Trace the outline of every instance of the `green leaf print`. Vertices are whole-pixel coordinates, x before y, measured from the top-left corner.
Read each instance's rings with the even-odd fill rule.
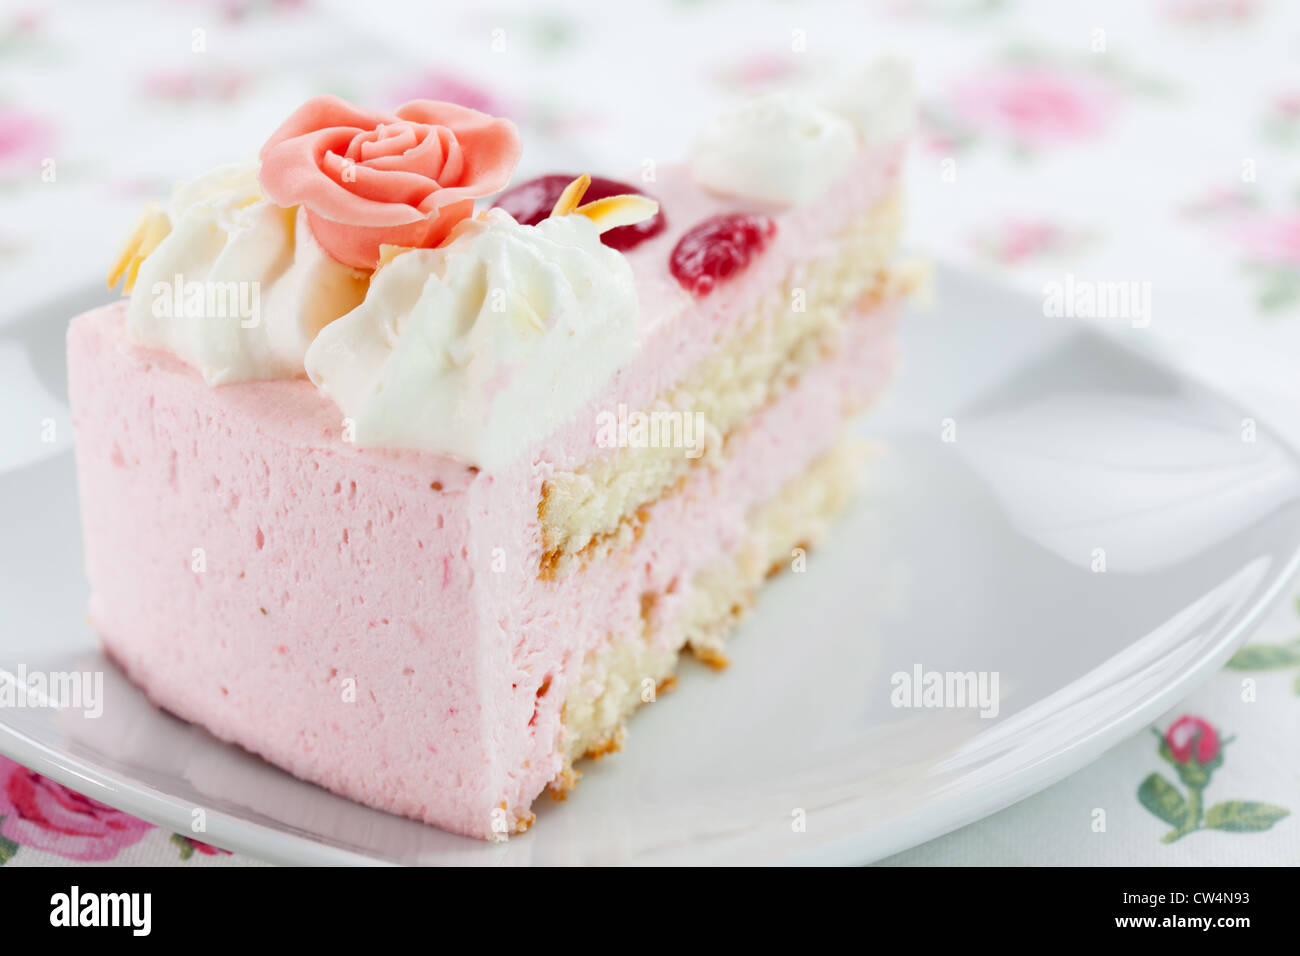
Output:
[[[1289,811],[1278,806],[1259,802],[1234,800],[1215,804],[1206,811],[1205,826],[1209,828],[1233,832],[1258,832],[1270,829],[1278,821],[1289,815]]]
[[[1163,821],[1177,828],[1182,828],[1187,824],[1188,804],[1179,790],[1170,782],[1160,774],[1152,773],[1143,781],[1138,790],[1138,798],[1144,807]]]

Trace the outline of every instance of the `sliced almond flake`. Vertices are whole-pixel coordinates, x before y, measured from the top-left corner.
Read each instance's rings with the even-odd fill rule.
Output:
[[[603,198],[578,207],[573,211],[593,221],[601,233],[614,228],[635,224],[651,218],[658,213],[659,203],[644,196],[633,194],[621,194]]]
[[[171,231],[170,219],[157,201],[147,204],[137,218],[111,266],[107,276],[108,287],[112,288],[122,281],[124,292],[129,294],[134,286],[140,266],[144,260]]]
[[[128,288],[133,287],[136,281],[140,267],[144,261],[170,233],[172,229],[170,217],[160,207],[156,215],[151,217],[137,254],[136,260],[129,271],[126,279],[129,284]]]
[[[551,212],[551,217],[563,216],[572,213],[578,206],[590,185],[591,181],[590,175],[585,173],[568,185],[557,200]]]
[[[379,257],[375,270],[375,273],[389,264],[397,257],[406,252],[411,251],[416,247],[411,247],[393,244],[381,243],[379,247]]]

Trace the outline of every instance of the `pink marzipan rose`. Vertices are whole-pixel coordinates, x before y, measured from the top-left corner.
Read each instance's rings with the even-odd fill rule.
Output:
[[[1017,142],[1031,146],[1090,138],[1099,134],[1106,126],[1113,108],[1114,97],[1105,86],[1089,77],[1070,74],[1035,66],[1009,68],[972,77],[958,87],[954,97],[956,107],[966,120],[976,126],[1002,132]]]
[[[340,262],[359,269],[374,269],[382,243],[421,248],[437,246],[457,223],[473,214],[473,202],[506,186],[521,153],[515,124],[459,105],[429,100],[410,101],[391,114],[364,110],[333,96],[318,96],[306,102],[285,121],[262,148],[260,180],[268,199],[281,206],[304,205],[312,233],[325,251]]]
[[[4,757],[0,758],[0,834],[17,844],[83,862],[112,860],[123,848],[136,844],[153,826],[82,795],[48,779]]]

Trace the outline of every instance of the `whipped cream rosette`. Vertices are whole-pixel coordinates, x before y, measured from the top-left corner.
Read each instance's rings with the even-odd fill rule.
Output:
[[[209,384],[300,376],[305,349],[320,329],[362,301],[367,276],[329,257],[314,239],[301,210],[285,209],[261,197],[256,162],[222,166],[178,188],[166,208],[149,208],[109,279],[125,278],[131,292],[127,312],[127,332],[137,343],[170,351],[199,370]]]
[[[637,195],[608,197],[579,206],[590,177],[582,177],[563,192],[551,216],[535,226],[523,226],[498,208],[458,224],[445,244],[435,249],[400,250],[376,273],[364,303],[322,331],[306,354],[306,368],[313,382],[345,412],[357,444],[441,452],[489,469],[504,465],[575,412],[635,353],[637,330],[637,301],[631,269],[624,256],[600,243],[600,232],[654,216],[658,205]]]
[[[714,192],[779,205],[803,205],[824,197],[831,186],[842,179],[859,149],[900,143],[910,134],[915,118],[910,71],[899,61],[883,58],[821,90],[771,92],[756,96],[710,122],[696,139],[691,154],[691,172],[698,183]]]
[[[334,96],[309,99],[278,128],[261,150],[262,161],[222,166],[177,189],[168,205],[149,204],[132,231],[109,272],[109,285],[121,283],[130,296],[127,327],[135,343],[168,350],[199,370],[209,385],[300,376],[307,347],[321,329],[363,301],[382,244],[432,247],[443,241],[456,224],[472,215],[474,200],[505,187],[519,157],[519,140],[513,124],[454,104],[414,100],[390,114],[360,109]]]

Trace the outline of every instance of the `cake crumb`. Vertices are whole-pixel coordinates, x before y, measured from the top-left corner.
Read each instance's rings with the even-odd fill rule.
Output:
[[[585,751],[584,757],[588,759],[597,760],[608,754],[621,751],[625,740],[625,728],[621,725],[613,734],[594,744]]]
[[[729,665],[729,659],[717,647],[691,645],[691,651],[697,660],[715,670],[720,671],[726,669]]]
[[[548,785],[548,789],[553,799],[562,802],[566,800],[569,792],[575,789],[582,775],[581,771],[571,765],[564,767]]]

